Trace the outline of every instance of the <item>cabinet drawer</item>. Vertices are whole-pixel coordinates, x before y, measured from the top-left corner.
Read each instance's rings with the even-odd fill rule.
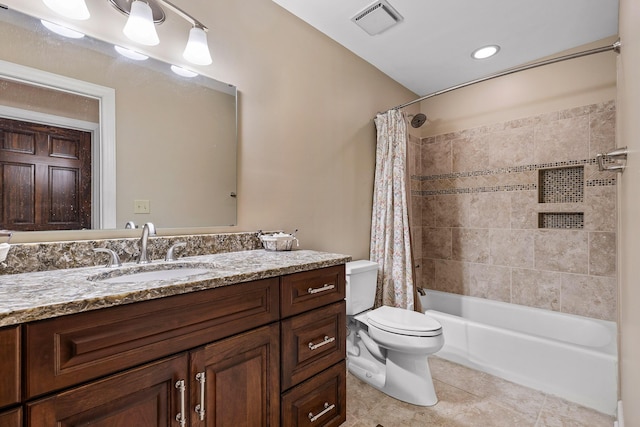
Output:
[[[281,325],[282,361],[281,379],[282,389],[285,390],[305,380],[345,358],[346,354],[346,303],[342,301],[282,321]]]
[[[282,421],[282,426],[286,427],[325,426],[338,426],[346,421],[346,362],[343,361],[283,394],[281,403]]]
[[[20,402],[20,384],[21,380],[20,355],[20,326],[8,327],[0,329],[0,408]]]
[[[27,324],[25,328],[26,373],[26,393],[28,398],[93,379],[242,332],[277,320],[279,316],[279,280],[274,278],[169,297],[56,318]]]
[[[0,412],[0,427],[17,427],[22,425],[22,409],[19,407],[14,409],[5,411],[6,412]]]
[[[304,312],[334,302],[345,299],[345,265],[338,266],[330,267],[283,276],[281,280],[281,314],[283,318]]]

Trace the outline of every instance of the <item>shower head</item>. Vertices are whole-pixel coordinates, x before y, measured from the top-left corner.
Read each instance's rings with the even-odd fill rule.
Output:
[[[427,119],[426,115],[422,113],[417,113],[419,114],[414,115],[410,123],[413,128],[420,128],[427,120]]]

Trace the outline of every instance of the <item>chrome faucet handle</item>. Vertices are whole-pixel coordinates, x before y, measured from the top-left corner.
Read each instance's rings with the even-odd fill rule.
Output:
[[[128,221],[125,226],[125,229],[136,229],[136,226],[134,221]]]
[[[94,248],[93,251],[97,253],[108,253],[110,256],[109,260],[105,266],[105,267],[110,268],[114,268],[123,266],[116,252],[110,249],[106,248]]]
[[[165,257],[165,261],[175,261],[175,249],[180,247],[184,247],[186,246],[186,242],[178,242],[174,244],[168,249],[168,250]]]

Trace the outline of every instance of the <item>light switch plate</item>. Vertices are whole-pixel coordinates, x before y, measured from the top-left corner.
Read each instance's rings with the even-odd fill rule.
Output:
[[[149,214],[150,212],[150,204],[149,200],[134,200],[134,214]]]

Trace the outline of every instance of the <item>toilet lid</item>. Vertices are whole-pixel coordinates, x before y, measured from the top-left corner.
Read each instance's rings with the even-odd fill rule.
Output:
[[[438,321],[421,313],[410,310],[387,306],[382,306],[367,313],[368,323],[373,326],[388,332],[405,335],[426,337],[440,335],[442,332],[442,326]]]

